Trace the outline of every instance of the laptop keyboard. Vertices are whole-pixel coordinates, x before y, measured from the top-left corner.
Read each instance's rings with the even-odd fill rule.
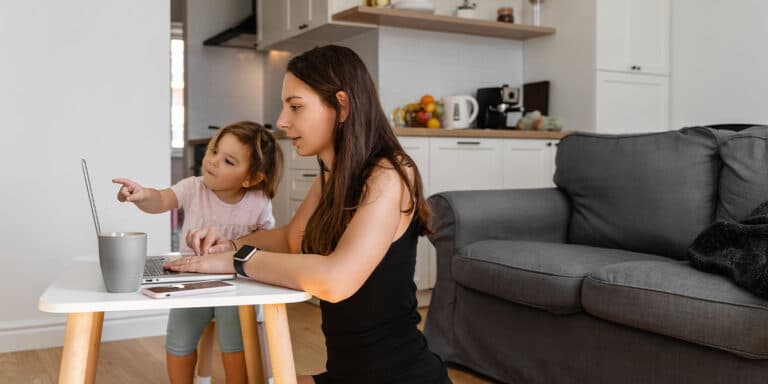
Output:
[[[174,271],[164,269],[163,266],[167,261],[166,257],[160,256],[151,256],[146,259],[144,273],[144,277],[151,276],[155,276],[170,275],[178,273]]]

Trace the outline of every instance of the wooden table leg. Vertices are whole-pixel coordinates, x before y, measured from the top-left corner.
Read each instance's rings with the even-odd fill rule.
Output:
[[[96,371],[104,313],[99,311],[89,313],[72,313],[68,314],[63,352],[59,377],[59,384],[91,384],[95,382]]]
[[[238,307],[239,313],[241,329],[243,339],[244,355],[245,355],[248,384],[265,384],[260,349],[260,343],[256,320],[255,305],[242,305]]]
[[[273,377],[276,384],[296,384],[296,376],[286,309],[285,304],[263,304],[265,326],[267,335],[270,357],[273,370]]]

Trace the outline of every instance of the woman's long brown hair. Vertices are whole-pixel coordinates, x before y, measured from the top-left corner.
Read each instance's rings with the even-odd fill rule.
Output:
[[[319,95],[324,103],[336,111],[336,118],[332,141],[335,155],[330,168],[318,157],[321,174],[321,197],[319,205],[308,221],[302,242],[303,252],[327,255],[333,251],[360,203],[365,197],[365,185],[371,173],[381,160],[388,162],[397,172],[409,190],[411,206],[402,213],[409,214],[413,212],[418,219],[418,232],[423,235],[432,232],[429,227],[431,212],[424,198],[421,177],[413,160],[406,154],[393,132],[380,103],[376,88],[365,65],[355,52],[345,47],[329,45],[315,48],[291,59],[286,70],[305,83]],[[349,104],[348,116],[343,123],[339,121],[340,105],[336,97],[337,91],[345,91]],[[414,174],[413,183],[408,178],[405,167],[412,167]],[[332,168],[330,174],[325,173]]]

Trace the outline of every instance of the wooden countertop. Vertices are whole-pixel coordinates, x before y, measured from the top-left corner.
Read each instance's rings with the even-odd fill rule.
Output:
[[[499,129],[455,129],[451,130],[443,129],[414,128],[404,127],[396,127],[393,129],[396,136],[435,137],[462,137],[485,138],[537,139],[552,140],[559,140],[573,132],[567,131],[530,131]],[[207,144],[211,138],[201,138],[199,139],[191,139],[186,142],[192,146],[202,144]],[[274,134],[276,139],[286,139],[285,133],[277,130]]]
[[[416,128],[402,127],[395,127],[394,131],[397,136],[443,137],[464,137],[487,138],[503,138],[526,139],[543,139],[558,140],[566,136],[572,132],[565,131],[530,131],[499,129],[455,129],[451,130],[443,129]]]

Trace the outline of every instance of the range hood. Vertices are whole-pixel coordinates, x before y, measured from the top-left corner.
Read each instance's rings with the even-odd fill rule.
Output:
[[[205,40],[202,45],[209,46],[216,46],[242,48],[256,49],[258,45],[257,16],[257,0],[252,0],[252,13],[235,26],[225,30]]]

